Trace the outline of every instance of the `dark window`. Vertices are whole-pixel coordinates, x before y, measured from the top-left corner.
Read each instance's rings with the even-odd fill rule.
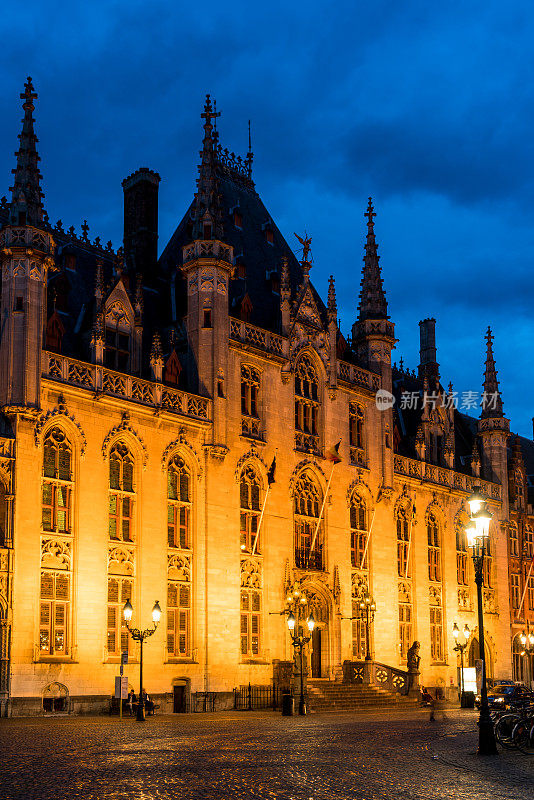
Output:
[[[15,311],[23,311],[23,297],[21,296],[17,296],[16,298],[15,307]]]
[[[211,309],[205,309],[204,312],[203,327],[206,328],[211,328],[212,324]]]
[[[106,328],[105,366],[111,369],[115,369],[121,371],[127,371],[129,363],[129,353],[130,337],[128,333],[118,331],[117,329]]]

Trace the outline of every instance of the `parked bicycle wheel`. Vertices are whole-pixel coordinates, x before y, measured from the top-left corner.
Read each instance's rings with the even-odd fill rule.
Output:
[[[512,739],[514,746],[518,748],[523,754],[534,755],[534,723],[531,718],[518,721],[513,728]]]
[[[513,731],[518,722],[522,721],[520,717],[516,714],[507,714],[500,717],[494,727],[495,736],[498,742],[505,748],[512,749],[516,746],[513,740]]]

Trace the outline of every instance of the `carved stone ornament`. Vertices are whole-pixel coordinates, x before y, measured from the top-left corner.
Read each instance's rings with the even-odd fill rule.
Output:
[[[359,472],[357,477],[351,482],[347,489],[346,495],[347,507],[351,506],[353,496],[355,493],[365,497],[365,499],[369,504],[373,505],[373,494],[368,484],[363,480],[362,476]]]
[[[108,432],[102,444],[102,454],[105,459],[108,458],[112,443],[114,439],[120,436],[120,434],[126,433],[133,437],[141,449],[142,453],[142,459],[143,467],[146,468],[148,460],[148,451],[142,439],[135,429],[131,426],[129,413],[126,411],[122,413],[122,418],[120,423]]]
[[[404,484],[402,491],[395,503],[395,514],[397,514],[398,509],[401,507],[405,508],[408,512],[415,511],[415,507],[414,502],[409,492],[407,484]],[[412,523],[415,524],[415,518]]]
[[[431,585],[429,588],[429,604],[433,606],[441,606],[442,602],[442,598],[441,587],[440,585]]]
[[[369,592],[368,575],[362,572],[353,572],[351,576],[351,595],[353,600],[361,600]]]
[[[341,593],[340,581],[339,574],[339,570],[337,565],[335,564],[333,574],[333,586],[332,591],[335,602],[339,604]]]
[[[241,560],[241,589],[262,589],[262,574],[261,565],[258,560],[249,558]]]
[[[48,410],[46,413],[41,413],[37,418],[34,427],[34,440],[35,446],[40,446],[41,442],[41,434],[44,428],[50,420],[60,417],[68,419],[77,429],[81,439],[80,456],[84,457],[87,445],[87,440],[84,432],[80,424],[73,415],[68,413],[66,402],[63,396],[59,394],[57,406],[53,409]]]
[[[466,588],[459,587],[457,591],[458,601],[458,609],[466,610],[471,608],[470,593],[468,589]]]
[[[168,555],[168,578],[171,580],[176,580],[184,582],[191,582],[191,554],[187,553],[176,554]]]
[[[266,463],[254,442],[250,445],[250,449],[246,452],[238,459],[234,475],[236,481],[239,482],[242,469],[247,462],[251,460],[256,460],[261,463],[265,470],[267,469]]]
[[[180,427],[177,438],[168,444],[162,454],[161,467],[163,472],[167,467],[170,455],[175,451],[184,451],[194,460],[198,480],[200,480],[203,471],[200,459],[196,450],[187,438],[185,427]]]
[[[71,565],[72,543],[68,540],[62,540],[54,538],[42,538],[41,543],[41,567],[51,569],[55,569],[70,570]]]
[[[210,443],[203,446],[214,460],[223,461],[229,451],[228,446],[221,444]]]
[[[398,584],[398,598],[400,603],[411,603],[411,584],[405,580],[401,580]]]
[[[316,460],[312,458],[305,458],[297,464],[292,473],[289,483],[289,488],[290,496],[294,497],[295,485],[301,473],[304,469],[308,468],[317,473],[326,481],[326,477],[324,472]]]
[[[108,573],[111,575],[115,575],[134,576],[134,554],[133,550],[122,545],[118,545],[116,546],[110,546],[108,554]]]

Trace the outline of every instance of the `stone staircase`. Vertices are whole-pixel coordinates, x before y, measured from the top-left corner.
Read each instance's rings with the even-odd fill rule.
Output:
[[[419,707],[419,699],[400,695],[372,684],[346,684],[325,679],[309,679],[307,683],[308,691],[308,700],[311,711],[322,712],[347,711],[361,711],[380,710],[386,708],[411,709]]]

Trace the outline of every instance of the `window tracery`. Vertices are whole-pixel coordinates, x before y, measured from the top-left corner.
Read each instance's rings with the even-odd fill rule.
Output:
[[[355,464],[366,465],[364,436],[365,424],[365,413],[363,407],[357,403],[351,402],[349,405],[349,439],[351,463]]]
[[[350,509],[351,545],[351,566],[357,569],[368,570],[368,550],[366,553],[366,548],[368,535],[367,524],[367,517],[365,501],[360,495],[354,493],[351,498]]]
[[[261,511],[261,484],[257,471],[250,465],[246,465],[241,473],[240,480],[240,547],[242,552],[252,553],[253,549],[256,554],[261,553],[261,538],[258,534]]]
[[[191,549],[191,513],[192,509],[191,496],[192,483],[190,470],[183,459],[179,455],[175,455],[169,462],[167,470],[167,518],[168,548]]]
[[[54,427],[47,433],[43,446],[42,515],[42,526],[45,531],[67,534],[71,532],[71,521],[70,517],[72,486],[72,477],[71,468],[72,448],[65,434],[60,428]]]
[[[250,365],[243,364],[241,367],[241,431],[242,435],[254,438],[262,438],[259,403],[261,375],[259,371]]]
[[[307,452],[320,453],[319,438],[319,414],[320,410],[319,387],[319,380],[317,372],[310,356],[304,354],[299,358],[295,370],[295,416],[296,448]]]
[[[311,472],[305,471],[300,475],[295,483],[294,496],[295,555],[295,563],[297,567],[303,569],[324,570],[324,520],[321,520],[313,548],[312,545],[322,505],[322,492]]]
[[[120,441],[112,447],[110,454],[109,481],[109,539],[130,542],[134,541],[133,516],[134,500],[135,496],[133,482],[134,460],[127,446]]]

